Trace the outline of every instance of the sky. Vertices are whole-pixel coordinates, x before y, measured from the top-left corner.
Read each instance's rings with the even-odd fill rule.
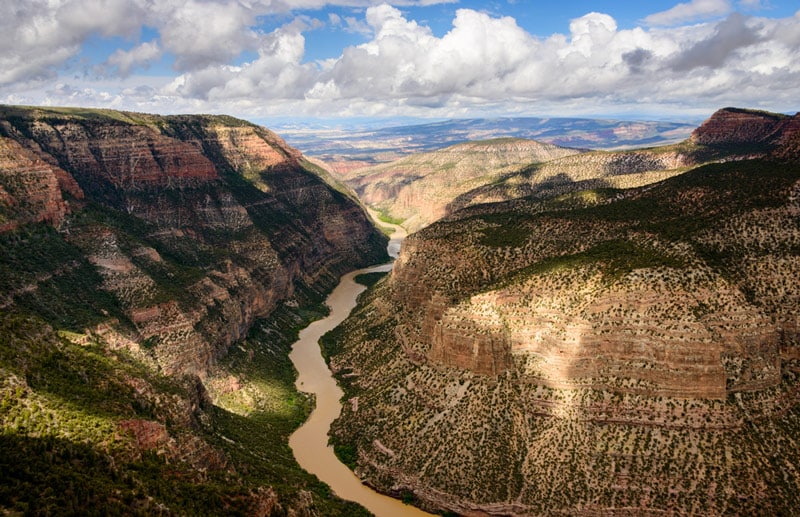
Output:
[[[152,113],[224,113],[252,120],[388,120],[394,118],[453,118],[523,116],[577,116],[700,120],[722,107],[735,106],[789,113],[800,111],[800,2],[796,0],[583,1],[521,0],[399,0],[386,2],[367,0],[5,0],[0,23],[0,104],[100,107]]]

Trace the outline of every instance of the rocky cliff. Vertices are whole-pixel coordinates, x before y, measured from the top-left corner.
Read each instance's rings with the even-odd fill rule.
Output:
[[[345,325],[328,339],[332,360],[350,399],[333,431],[337,445],[350,451],[360,475],[386,492],[414,495],[422,506],[467,514],[594,515],[791,513],[797,503],[800,415],[798,372],[800,286],[796,280],[800,265],[800,166],[787,145],[762,145],[761,130],[733,125],[731,135],[752,134],[754,144],[744,148],[720,141],[685,144],[724,162],[699,167],[661,182],[628,190],[605,188],[477,206],[459,211],[407,238],[391,277],[377,286]],[[790,125],[766,139],[770,142],[792,141]],[[724,111],[702,126],[728,118]]]
[[[280,475],[266,475],[255,484],[239,471],[254,458],[237,463],[219,436],[219,427],[231,419],[216,408],[231,391],[215,389],[220,379],[235,378],[240,388],[251,391],[251,398],[232,407],[240,412],[263,412],[273,397],[288,397],[285,428],[275,434],[275,454],[304,410],[303,402],[290,395],[270,395],[277,386],[291,394],[291,368],[285,355],[293,327],[303,319],[300,308],[317,303],[343,272],[385,259],[385,238],[377,232],[350,193],[328,179],[274,133],[241,120],[220,116],[162,116],[96,110],[5,107],[0,108],[0,225],[3,250],[0,265],[0,299],[6,336],[20,335],[3,356],[4,395],[16,410],[2,412],[3,425],[28,448],[36,449],[40,440],[69,440],[62,406],[48,398],[49,386],[66,384],[68,394],[75,389],[58,376],[71,376],[88,384],[89,396],[66,396],[75,411],[94,399],[108,426],[85,442],[96,446],[92,453],[112,461],[143,461],[140,456],[120,455],[116,448],[151,451],[176,466],[176,481],[183,476],[209,491],[207,471],[218,481],[229,475],[232,492],[224,504],[239,509],[262,503],[285,509],[307,481],[285,493],[266,497],[262,484],[282,483]],[[141,490],[151,502],[138,508],[148,514],[160,504],[174,504],[177,512],[188,500],[168,501],[149,486]],[[18,326],[43,325],[41,338],[30,343]],[[248,351],[242,366],[232,369],[230,352]],[[118,390],[119,402],[105,400],[102,385]],[[43,430],[30,422],[31,415],[56,422]],[[260,381],[240,372],[261,363]],[[102,377],[125,367],[134,370],[114,380]],[[74,365],[56,358],[60,353],[79,357]],[[262,377],[271,371],[275,379],[266,383]],[[37,351],[31,359],[24,356],[31,347]],[[254,352],[265,349],[271,351],[263,358]],[[257,328],[262,338],[251,338]]]
[[[532,196],[542,198],[594,188],[630,188],[656,182],[684,172],[688,168],[710,160],[703,145],[690,143],[659,148],[623,151],[579,151],[529,140],[502,139],[461,144],[437,151],[410,156],[385,164],[357,169],[341,176],[358,194],[365,203],[377,209],[391,220],[402,221],[405,227],[413,232],[449,214],[470,206],[525,198]]]
[[[691,147],[685,144],[660,148],[622,151],[593,151],[551,160],[546,162],[528,165],[505,175],[497,181],[479,186],[456,197],[447,206],[447,214],[476,205],[535,197],[541,199],[589,189],[612,188],[632,188],[657,182],[682,173],[703,161]]]
[[[716,151],[717,154],[732,154],[737,157],[754,157],[773,156],[784,159],[796,159],[800,154],[800,113],[792,116],[761,111],[732,108],[725,108],[717,112],[693,132],[689,141]]]
[[[733,108],[724,108],[715,113],[692,133],[690,140],[702,145],[719,146],[766,146],[775,147],[796,136],[797,126],[797,116],[790,116],[762,111]]]
[[[104,278],[103,288],[119,299],[122,310],[144,338],[161,342],[153,349],[166,372],[204,374],[229,346],[243,337],[255,319],[269,315],[282,301],[293,299],[298,288],[312,292],[326,291],[344,271],[380,259],[381,242],[359,206],[304,167],[301,155],[268,130],[226,117],[159,117],[143,115],[93,113],[89,115],[8,108],[0,125],[4,144],[3,186],[8,199],[4,204],[9,229],[26,222],[47,221],[63,231],[66,241],[78,247]],[[142,224],[143,235],[130,235],[130,228],[81,221],[80,213],[88,202],[110,209]],[[176,286],[186,295],[182,303],[165,293],[153,271],[188,263],[198,268],[197,277]],[[76,217],[65,221],[70,204],[76,208]]]

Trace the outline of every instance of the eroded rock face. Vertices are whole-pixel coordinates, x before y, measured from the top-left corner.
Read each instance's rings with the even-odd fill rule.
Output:
[[[800,119],[799,115],[790,116],[760,111],[731,108],[726,108],[718,111],[693,132],[690,140],[698,144],[712,146],[740,146],[744,151],[761,155],[770,153],[785,159],[790,158],[797,158],[799,149],[798,142],[800,135]]]
[[[26,487],[15,501],[0,503],[4,510],[46,512],[43,508],[69,507],[76,513],[164,514],[220,513],[310,515],[347,504],[320,499],[320,491],[303,491],[304,475],[288,456],[273,463],[275,448],[283,447],[306,406],[293,389],[288,351],[293,330],[311,317],[304,311],[320,300],[344,272],[388,259],[385,241],[347,190],[318,174],[300,153],[267,129],[225,116],[160,116],[76,108],[46,109],[0,106],[0,323],[3,344],[0,355],[0,425],[3,429],[2,456],[12,450],[44,478],[2,469],[3,481]],[[278,425],[264,437],[262,421],[249,415],[275,413]],[[54,486],[76,486],[76,490],[58,494]],[[300,479],[297,489],[286,485],[290,478]]]
[[[404,226],[411,232],[423,227],[449,213],[448,204],[463,194],[488,183],[493,183],[504,175],[534,163],[546,162],[558,158],[577,154],[581,151],[523,139],[499,139],[480,142],[471,142],[460,144],[436,151],[403,158],[391,163],[358,169],[349,174],[346,181],[368,205],[379,207],[387,212],[392,218],[404,220]]]
[[[642,267],[613,280],[596,267],[585,266],[511,281],[509,286],[482,292],[481,285],[491,285],[542,254],[548,238],[529,242],[525,248],[505,251],[498,257],[490,258],[494,252],[481,247],[446,249],[451,235],[420,243],[421,234],[404,250],[392,278],[396,286],[394,300],[422,322],[406,333],[424,349],[432,362],[494,376],[520,368],[539,383],[558,389],[613,386],[620,379],[626,379],[619,390],[649,395],[724,399],[729,392],[741,389],[765,389],[780,384],[780,362],[778,356],[778,324],[717,273],[704,266],[698,256],[685,254],[686,268]],[[746,362],[752,370],[746,380],[725,371],[730,361]],[[586,241],[573,243],[575,253],[592,246],[594,239],[588,236]],[[459,296],[458,289],[477,294]],[[677,249],[674,256],[689,253],[684,249]],[[472,269],[483,258],[479,272]]]
[[[28,223],[46,222],[58,227],[69,212],[69,205],[64,201],[63,192],[77,199],[83,198],[83,192],[73,178],[63,170],[42,160],[11,138],[0,137],[0,215],[0,231],[7,231]]]
[[[779,481],[798,458],[800,418],[798,395],[798,272],[800,167],[776,150],[771,161],[734,159],[730,162],[704,166],[658,184],[626,191],[595,190],[538,201],[531,199],[475,207],[455,213],[407,238],[390,278],[382,282],[335,337],[342,352],[330,360],[346,387],[349,400],[333,430],[334,441],[358,447],[358,474],[388,493],[413,492],[424,506],[463,513],[596,515],[626,508],[634,515],[663,512],[742,513],[784,511],[797,503],[794,473],[785,488]],[[763,462],[775,450],[771,444],[786,443],[774,465]]]
[[[42,221],[61,227],[68,213],[82,211],[85,199],[119,214],[122,222],[110,222],[97,215],[75,218],[63,236],[72,245],[78,247],[104,279],[103,288],[113,295],[166,374],[204,375],[232,344],[244,338],[255,319],[267,316],[283,301],[294,298],[300,286],[304,296],[330,288],[343,271],[380,260],[383,242],[358,205],[304,167],[302,155],[269,130],[229,117],[184,116],[162,117],[139,114],[93,112],[75,115],[56,111],[7,107],[0,125],[0,169],[2,178],[0,200],[7,215],[2,227],[9,231],[21,224]]]

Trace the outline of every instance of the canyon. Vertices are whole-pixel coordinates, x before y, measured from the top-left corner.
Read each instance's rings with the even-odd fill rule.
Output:
[[[462,143],[437,150],[419,153],[376,165],[357,167],[340,166],[335,163],[329,167],[335,176],[350,186],[364,203],[377,209],[385,222],[401,222],[411,233],[453,213],[471,206],[534,197],[541,199],[585,190],[607,188],[627,189],[651,184],[683,173],[696,166],[714,161],[752,158],[769,154],[790,158],[798,150],[796,117],[726,107],[704,123],[701,133],[696,131],[688,139],[667,145],[614,151],[571,148],[518,138],[504,138]]]
[[[548,162],[554,159],[578,154],[578,150],[521,139],[499,139],[495,140],[465,143],[426,153],[417,154],[388,163],[354,170],[337,176],[349,185],[368,206],[376,207],[392,221],[400,221],[408,231],[413,232],[445,216],[452,201],[481,186],[497,182],[507,174],[534,163]]]
[[[330,439],[337,456],[357,474],[352,479],[431,512],[467,515],[530,515],[783,514],[798,507],[800,412],[800,117],[734,108],[719,110],[685,140],[657,147],[610,151],[569,148],[514,137],[461,143],[368,168],[341,170],[305,156],[267,128],[222,115],[163,116],[107,110],[0,106],[0,424],[0,508],[8,513],[111,512],[128,514],[369,515],[368,509],[343,500],[296,463],[288,438],[324,399],[300,393],[312,379],[297,376],[288,355],[301,327],[330,313],[323,301],[345,273],[387,260],[386,241],[355,194],[384,218],[416,231],[405,240],[389,276],[371,279],[351,316],[320,339],[323,354],[343,391],[341,416],[332,424]]]
[[[261,509],[303,515],[316,503],[331,513],[361,511],[345,503],[325,500],[317,481],[304,474],[282,450],[290,431],[303,416],[310,402],[294,394],[288,348],[297,326],[325,310],[319,304],[345,271],[386,260],[386,240],[349,192],[269,130],[228,116],[161,116],[105,110],[31,108],[0,106],[0,204],[3,349],[2,357],[3,455],[9,462],[22,453],[38,475],[13,474],[24,464],[4,464],[3,503],[9,511],[47,512],[59,506],[81,512],[108,505],[134,513],[196,513],[196,505],[249,513]],[[261,442],[244,430],[258,426],[274,429]],[[42,495],[49,483],[79,487],[71,491]],[[71,460],[75,468],[66,471],[53,457]],[[56,481],[46,479],[49,471],[63,473]],[[246,452],[240,451],[242,439],[253,442]],[[86,499],[86,490],[100,495]]]
[[[663,148],[594,154],[598,173],[636,174],[663,169],[667,176],[629,188],[584,185],[553,192],[527,174],[508,176],[509,181],[528,186],[517,193],[501,181],[490,188],[513,193],[505,199],[465,206],[409,236],[390,276],[370,291],[348,320],[324,341],[345,394],[344,411],[331,430],[335,445],[350,452],[355,473],[383,492],[411,494],[421,508],[470,515],[613,515],[791,513],[797,502],[798,360],[800,197],[800,157],[797,146],[797,117],[725,108],[698,127],[688,141]],[[570,170],[562,162],[586,160],[587,153],[547,161],[534,170]],[[591,179],[592,167],[576,166]]]

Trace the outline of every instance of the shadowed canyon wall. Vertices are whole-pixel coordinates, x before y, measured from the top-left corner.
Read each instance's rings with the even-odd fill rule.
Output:
[[[329,289],[343,271],[373,262],[381,255],[382,238],[377,235],[358,204],[312,173],[300,154],[266,129],[227,117],[162,117],[128,114],[78,116],[66,113],[8,108],[0,126],[2,137],[4,226],[8,231],[28,222],[44,221],[61,230],[66,241],[80,249],[103,277],[103,288],[118,299],[122,311],[145,340],[152,339],[158,360],[165,372],[204,374],[217,358],[246,334],[254,319],[270,314],[282,302],[296,297],[298,288],[309,296]],[[123,223],[119,229],[99,222],[78,222],[84,206],[113,210],[140,223],[144,234],[132,239]],[[183,299],[169,297],[151,271],[169,268],[169,259],[196,267],[197,278],[175,281]],[[67,221],[70,210],[79,215]]]
[[[316,314],[310,311],[345,271],[386,260],[386,238],[377,232],[353,196],[268,129],[226,116],[160,116],[102,110],[2,106],[0,110],[0,324],[4,344],[0,353],[0,421],[3,427],[0,508],[25,513],[109,511],[133,515],[221,513],[309,515],[315,505],[332,513],[359,514],[360,508],[323,495],[319,483],[301,471],[288,452],[288,434],[304,417],[308,402],[295,393],[288,350],[295,328]]]

